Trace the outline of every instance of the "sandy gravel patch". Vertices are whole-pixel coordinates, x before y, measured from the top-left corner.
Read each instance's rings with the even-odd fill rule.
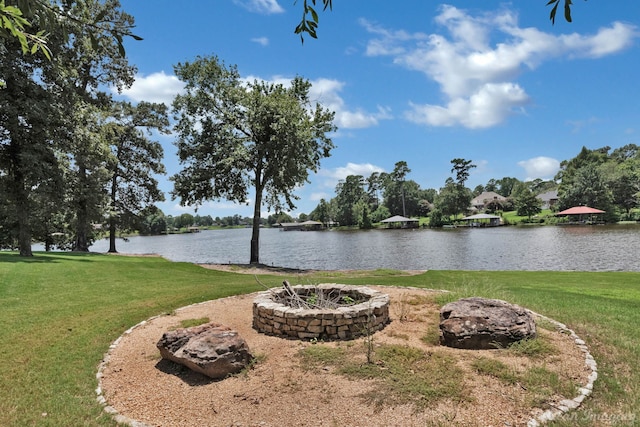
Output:
[[[255,294],[238,296],[215,300],[180,309],[171,315],[156,317],[132,329],[113,346],[100,372],[102,393],[108,405],[122,416],[149,426],[184,427],[199,426],[347,426],[352,427],[421,426],[437,424],[468,426],[522,426],[546,409],[574,396],[553,396],[539,408],[528,405],[527,392],[520,384],[510,385],[488,376],[477,374],[470,365],[480,352],[445,348],[426,343],[422,338],[438,325],[438,308],[433,302],[434,291],[426,290],[370,286],[390,295],[391,324],[374,335],[375,346],[390,343],[412,346],[429,351],[445,352],[454,356],[465,375],[461,379],[469,392],[470,399],[454,402],[444,399],[426,409],[418,410],[412,405],[374,407],[363,400],[362,394],[375,386],[371,380],[351,380],[337,373],[331,366],[310,371],[302,368],[298,352],[306,346],[323,345],[268,336],[257,332],[252,328],[252,305]],[[252,353],[260,359],[253,368],[245,373],[219,381],[213,381],[160,358],[156,345],[163,333],[180,325],[180,320],[204,318],[234,328],[247,341]],[[539,328],[539,332],[549,339],[557,349],[557,353],[544,361],[545,366],[562,378],[570,379],[579,385],[585,384],[591,371],[585,364],[585,354],[567,334]],[[494,358],[519,370],[525,370],[535,362],[523,357],[515,357],[502,350],[481,351],[482,356]],[[407,306],[406,299],[418,299],[424,303]],[[338,342],[325,344],[336,346],[347,344]],[[360,339],[353,342],[355,346],[363,345]]]

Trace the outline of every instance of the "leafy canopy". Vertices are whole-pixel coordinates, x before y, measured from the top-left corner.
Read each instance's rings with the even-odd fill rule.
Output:
[[[222,199],[246,204],[251,187],[255,191],[254,214],[254,235],[252,239],[252,262],[258,262],[257,249],[260,209],[264,201],[269,209],[274,208],[277,212],[285,208],[294,209],[294,189],[308,181],[309,172],[318,170],[321,159],[329,156],[334,146],[327,134],[337,129],[333,124],[334,113],[317,104],[313,105],[309,98],[310,83],[299,77],[294,78],[288,86],[261,81],[246,82],[241,78],[235,66],[228,66],[214,57],[199,57],[193,62],[175,65],[175,73],[185,84],[185,93],[176,97],[173,106],[176,122],[178,156],[183,169],[171,178],[174,182],[173,198],[180,198],[183,205],[198,205],[207,200]]]

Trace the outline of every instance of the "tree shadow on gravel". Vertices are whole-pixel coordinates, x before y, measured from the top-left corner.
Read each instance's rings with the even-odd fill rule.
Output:
[[[177,377],[190,386],[202,386],[221,381],[221,379],[213,379],[192,370],[184,366],[166,359],[161,359],[155,366],[155,368],[164,373],[175,376]]]

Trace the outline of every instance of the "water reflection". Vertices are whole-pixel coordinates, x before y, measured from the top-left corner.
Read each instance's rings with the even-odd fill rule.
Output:
[[[263,264],[295,268],[330,269],[374,269],[378,268],[409,269],[506,270],[609,271],[640,271],[636,248],[640,247],[640,226],[616,226],[553,226],[481,228],[477,229],[460,228],[449,230],[388,230],[304,232],[294,231],[284,232],[277,229],[262,229],[260,239],[260,260]],[[118,251],[130,253],[157,253],[171,260],[201,263],[248,263],[251,229],[209,230],[192,234],[130,238],[129,242],[118,241]],[[103,252],[108,249],[108,241],[99,241],[92,247],[92,251]]]

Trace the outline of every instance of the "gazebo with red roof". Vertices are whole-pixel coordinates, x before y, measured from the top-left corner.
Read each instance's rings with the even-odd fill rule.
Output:
[[[565,215],[565,216],[576,215],[578,216],[578,221],[583,222],[582,217],[587,214],[590,218],[593,215],[600,215],[605,213],[605,211],[594,208],[587,206],[575,206],[557,213],[554,215],[558,216]]]

